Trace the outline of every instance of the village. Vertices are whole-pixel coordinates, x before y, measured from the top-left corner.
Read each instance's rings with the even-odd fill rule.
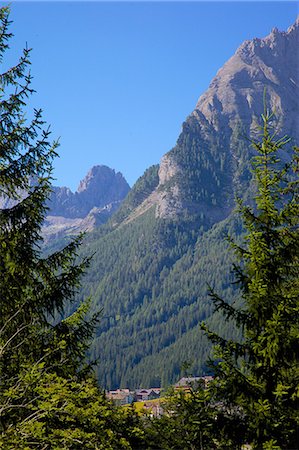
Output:
[[[162,400],[164,395],[168,389],[153,387],[155,388],[139,389],[131,390],[126,388],[106,391],[106,397],[114,402],[118,406],[124,406],[134,404],[138,405],[138,410],[143,409],[146,413],[147,411],[151,417],[161,417],[164,412],[160,400]],[[172,387],[176,390],[182,390],[185,392],[190,392],[190,390],[198,388],[200,386],[205,389],[213,378],[212,376],[202,376],[200,377],[183,377]]]

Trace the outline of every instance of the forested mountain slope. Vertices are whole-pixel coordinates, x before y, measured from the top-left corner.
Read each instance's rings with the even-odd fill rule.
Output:
[[[251,144],[243,137],[253,133],[263,108],[264,91],[267,105],[277,112],[279,132],[287,133],[299,142],[298,111],[299,103],[298,64],[299,24],[298,20],[286,33],[275,29],[265,38],[244,42],[232,57],[217,74],[206,93],[200,97],[195,109],[186,120],[175,147],[163,157],[160,165],[149,168],[137,182],[118,211],[107,224],[87,236],[83,254],[95,253],[90,269],[85,278],[78,300],[87,294],[92,294],[94,310],[103,308],[102,318],[91,352],[93,358],[98,358],[97,370],[100,383],[106,387],[128,386],[135,387],[170,383],[181,374],[181,367],[186,360],[191,362],[189,372],[199,374],[204,370],[209,348],[199,329],[199,321],[207,318],[213,328],[225,334],[233,333],[232,326],[227,324],[217,315],[213,315],[207,292],[208,283],[227,299],[238,301],[238,293],[232,285],[230,271],[232,257],[224,238],[228,233],[241,239],[242,229],[233,212],[235,194],[250,200],[253,193],[250,169]],[[288,155],[284,152],[281,160],[288,160]]]

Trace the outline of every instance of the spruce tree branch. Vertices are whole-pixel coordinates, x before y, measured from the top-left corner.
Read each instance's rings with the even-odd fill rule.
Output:
[[[209,295],[213,302],[215,306],[214,312],[222,311],[224,315],[228,318],[233,318],[236,322],[238,326],[246,327],[250,325],[251,319],[247,312],[239,310],[235,308],[222,299],[214,290],[211,286],[208,286]]]

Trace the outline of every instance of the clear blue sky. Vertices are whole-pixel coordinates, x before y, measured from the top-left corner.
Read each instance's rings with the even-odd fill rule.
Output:
[[[60,159],[55,162],[56,184],[70,186],[74,191],[90,167],[96,164],[104,164],[122,172],[131,186],[149,165],[159,162],[162,155],[175,145],[184,119],[193,110],[198,98],[207,88],[213,76],[244,40],[267,35],[274,26],[284,31],[294,22],[298,13],[298,2],[212,2],[130,2],[11,2],[12,30],[15,36],[6,63],[14,63],[25,43],[32,48],[32,71],[36,92],[30,106],[41,107],[44,111],[44,117],[53,130],[53,137],[61,136]]]

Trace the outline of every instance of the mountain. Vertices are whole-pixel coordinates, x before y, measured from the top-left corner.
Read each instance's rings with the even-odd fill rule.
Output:
[[[133,187],[118,210],[106,224],[88,235],[82,253],[95,255],[76,302],[92,294],[94,310],[102,309],[102,317],[91,351],[91,357],[98,359],[97,372],[100,383],[108,388],[150,386],[172,382],[182,374],[182,367],[188,362],[190,374],[198,375],[206,370],[205,362],[211,349],[199,329],[200,320],[206,319],[212,328],[226,336],[236,333],[232,324],[227,324],[219,314],[213,314],[207,286],[212,286],[222,296],[230,301],[239,301],[237,287],[231,284],[230,268],[233,258],[224,239],[228,234],[242,241],[242,227],[234,213],[234,199],[237,194],[249,202],[254,192],[250,169],[251,146],[244,136],[256,136],[259,119],[264,107],[263,98],[268,107],[276,110],[278,133],[287,133],[299,143],[299,105],[298,34],[299,20],[284,33],[274,29],[267,37],[244,42],[232,57],[218,72],[207,90],[199,99],[194,110],[184,122],[176,146],[163,157],[160,164],[149,168]],[[281,160],[286,161],[289,157],[288,152],[281,152]]]
[[[68,187],[53,187],[53,191],[48,203],[49,213],[46,219],[43,229],[43,235],[47,240],[68,235],[76,234],[81,231],[90,231],[97,226],[106,222],[110,217],[119,207],[121,203],[131,189],[122,174],[104,165],[97,165],[92,168],[80,183],[76,192],[74,194]]]
[[[69,188],[63,187],[54,187],[52,195],[50,199],[49,206],[51,211],[51,215],[56,216],[62,216],[68,218],[85,218],[94,207],[99,208],[103,208],[107,205],[116,203],[117,205],[126,196],[130,189],[128,184],[123,176],[120,172],[116,173],[114,170],[102,165],[96,165],[87,174],[85,178],[81,181],[75,194]]]
[[[249,149],[240,139],[241,135],[252,136],[263,112],[264,91],[267,106],[276,113],[278,120],[277,126],[280,131],[293,137],[295,142],[299,142],[299,127],[298,104],[299,93],[298,78],[299,65],[298,36],[298,21],[285,32],[279,32],[275,27],[267,37],[244,42],[230,59],[218,72],[207,90],[199,99],[194,110],[183,124],[182,131],[175,147],[162,158],[159,169],[159,181],[151,196],[138,208],[141,212],[155,205],[157,218],[204,214],[204,221],[211,225],[228,216],[233,208],[235,194],[244,192],[248,186],[243,183],[249,180]]]
[[[77,234],[82,231],[90,231],[96,227],[108,221],[112,214],[117,211],[126,196],[130,190],[130,187],[121,173],[103,165],[97,165],[91,169],[80,183],[77,190],[74,194],[69,188],[53,186],[51,195],[47,204],[48,210],[48,214],[44,223],[42,231],[43,236],[46,242],[50,240],[54,241],[68,236]],[[0,209],[10,208],[17,202],[5,196],[0,196]],[[20,192],[20,198],[25,198],[27,194],[26,192]],[[36,181],[31,180],[32,187]]]

